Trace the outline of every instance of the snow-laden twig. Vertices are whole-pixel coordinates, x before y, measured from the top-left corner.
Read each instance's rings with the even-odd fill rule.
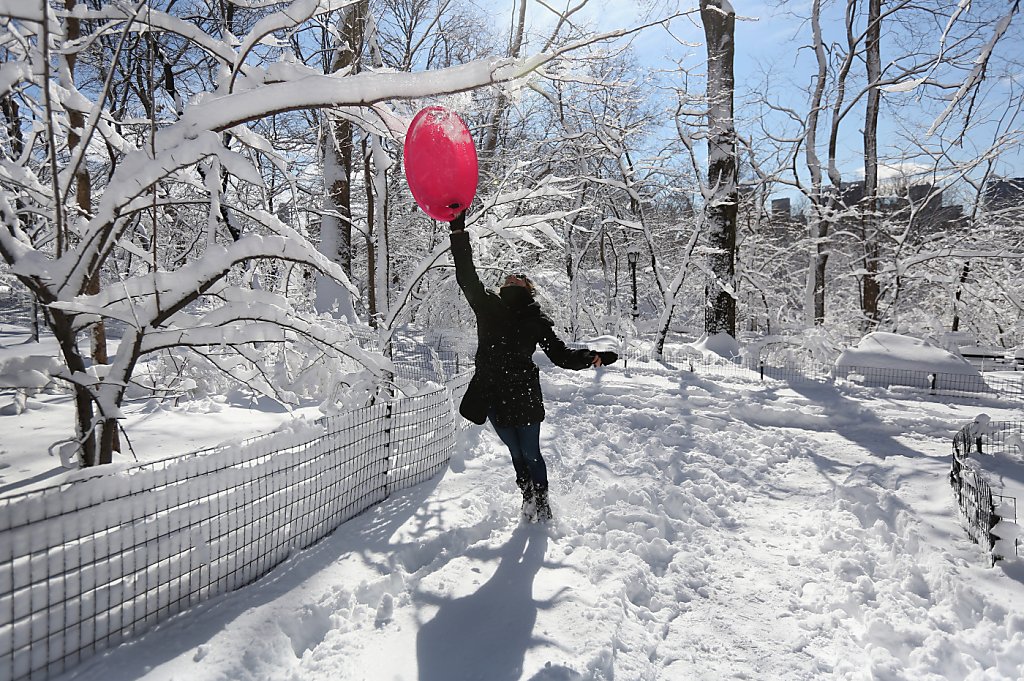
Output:
[[[983,79],[992,54],[996,46],[1008,30],[1014,16],[1019,11],[1019,0],[1014,0],[1008,13],[1002,17],[995,27],[991,38],[975,59],[975,65],[960,87],[950,100],[947,106],[931,125],[926,134],[928,136],[934,135],[937,131],[970,92],[975,91]],[[969,114],[966,119],[970,119]]]

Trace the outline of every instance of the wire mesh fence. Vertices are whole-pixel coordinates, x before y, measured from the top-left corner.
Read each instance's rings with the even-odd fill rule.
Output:
[[[1002,557],[994,551],[998,537],[993,531],[1007,513],[1002,508],[1012,509],[1012,517],[1006,519],[1016,524],[1016,497],[993,493],[980,457],[984,455],[995,457],[1009,455],[1017,457],[1024,446],[1024,421],[990,422],[980,427],[977,423],[968,424],[959,430],[953,440],[953,452],[950,475],[950,483],[966,530],[971,539],[983,547],[993,563]],[[1012,547],[1016,554],[1019,550],[1016,540]]]
[[[390,338],[385,352],[394,364],[396,378],[408,382],[418,383],[427,382],[443,383],[465,370],[466,363],[465,359],[468,355],[467,349],[461,346],[455,346],[447,339],[437,338],[430,342],[423,342],[416,338],[408,338],[395,335]],[[354,333],[362,348],[382,353],[380,339],[369,329],[361,329]]]
[[[624,369],[634,368],[660,370],[686,370],[701,374],[758,377],[761,381],[767,378],[794,383],[844,381],[868,387],[892,388],[897,387],[919,390],[922,394],[990,397],[1015,400],[1024,399],[1024,374],[1014,374],[1006,376],[991,373],[981,374],[958,374],[880,367],[841,366],[809,359],[802,361],[766,362],[750,357],[741,358],[734,362],[685,354],[672,355],[667,353],[662,361],[652,360],[643,355],[633,359],[627,354],[624,359]]]
[[[0,271],[0,317],[7,323],[22,326],[27,328],[38,322],[35,314],[36,310],[31,296],[25,288],[13,282],[10,277],[5,277]]]
[[[990,552],[995,543],[990,530],[995,524],[992,520],[994,513],[994,506],[990,487],[980,472],[970,463],[968,458],[974,447],[981,447],[980,437],[975,436],[970,424],[959,431],[954,438],[953,447],[954,452],[950,477],[951,486],[967,532],[973,541]]]
[[[901,386],[919,389],[933,394],[984,395],[1002,398],[1018,399],[1024,396],[1024,375],[1002,376],[998,374],[958,374],[887,368],[848,366],[832,367],[832,376],[870,387],[884,387]]]
[[[102,473],[72,482],[0,499],[0,678],[15,680],[44,678],[68,670],[80,661],[206,599],[253,582],[286,559],[291,552],[309,546],[352,517],[400,490],[432,477],[449,459],[456,429],[449,390],[444,387],[425,394],[368,407],[228,446]]]

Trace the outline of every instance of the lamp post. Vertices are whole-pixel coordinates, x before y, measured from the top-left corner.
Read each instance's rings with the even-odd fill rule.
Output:
[[[638,317],[637,296],[637,288],[636,269],[638,260],[640,255],[640,251],[637,247],[633,246],[627,250],[627,259],[631,272],[632,294],[632,319],[635,326]]]

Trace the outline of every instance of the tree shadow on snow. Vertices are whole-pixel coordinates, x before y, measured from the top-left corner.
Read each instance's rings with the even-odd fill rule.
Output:
[[[936,467],[923,465],[912,469],[890,465],[885,462],[886,457],[904,457],[912,459],[933,458],[932,456],[908,446],[896,439],[893,425],[884,421],[869,408],[855,400],[847,397],[833,385],[795,382],[787,386],[809,401],[822,407],[825,417],[823,424],[830,431],[863,449],[869,457],[859,462],[837,460],[815,449],[806,453],[833,490],[833,494],[852,503],[851,508],[867,528],[880,518],[894,527],[899,513],[909,507],[893,496],[880,497],[879,490],[897,490],[912,478],[933,478],[936,474]],[[793,427],[807,427],[807,424],[794,424]]]
[[[527,681],[582,681],[585,677],[578,672],[570,668],[560,665],[550,665],[543,668]]]
[[[31,491],[31,486],[57,476],[68,471],[68,469],[59,464],[48,470],[43,471],[31,477],[17,478],[8,483],[1,474],[0,476],[0,495],[6,495],[10,493],[17,494],[23,491]],[[0,463],[0,470],[9,467]]]
[[[543,565],[547,543],[546,528],[521,524],[513,533],[509,542],[494,552],[500,562],[492,577],[474,593],[461,598],[447,599],[422,593],[417,598],[422,601],[440,606],[435,616],[421,627],[417,635],[418,681],[450,681],[454,679],[486,679],[490,681],[517,681],[521,678],[525,654],[537,641],[533,633],[539,608],[547,605],[533,598],[533,584],[535,577]]]
[[[923,456],[922,452],[913,449],[898,441],[891,432],[894,427],[881,419],[871,410],[858,402],[843,395],[835,386],[828,384],[792,382],[788,387],[811,402],[821,405],[826,416],[823,424],[831,431],[883,459],[889,456],[902,456],[914,458]]]

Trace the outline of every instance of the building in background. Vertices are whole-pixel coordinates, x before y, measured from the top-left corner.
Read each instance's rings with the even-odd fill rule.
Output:
[[[995,179],[987,181],[982,195],[983,209],[988,218],[997,220],[1001,222],[1006,221],[1020,222],[1024,220],[1024,177]]]

